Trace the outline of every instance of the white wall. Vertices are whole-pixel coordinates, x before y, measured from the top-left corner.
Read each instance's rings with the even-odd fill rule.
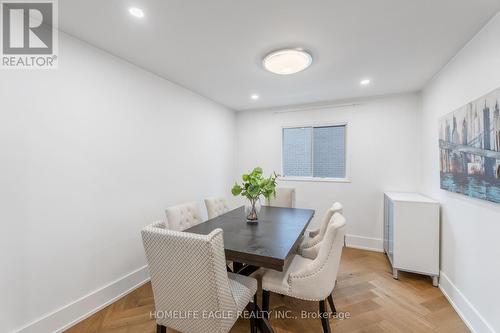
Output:
[[[267,174],[273,171],[281,172],[281,127],[291,125],[318,124],[347,122],[347,150],[351,183],[325,182],[300,182],[282,181],[280,186],[297,188],[297,207],[316,209],[316,217],[312,224],[318,223],[326,210],[336,200],[344,204],[346,217],[348,221],[348,243],[353,246],[382,250],[383,202],[383,191],[414,191],[418,187],[419,173],[419,160],[417,120],[420,101],[418,94],[400,95],[345,102],[359,104],[353,107],[331,108],[282,113],[277,113],[272,110],[238,112],[237,117],[237,171],[240,175],[256,166],[261,166]]]
[[[422,130],[422,191],[442,202],[441,286],[455,304],[469,325],[478,332],[487,332],[500,331],[500,304],[496,298],[500,293],[500,249],[498,238],[500,234],[500,205],[440,190],[439,179],[438,118],[487,93],[500,86],[500,17],[498,14],[479,34],[475,36],[461,52],[427,85],[423,92],[423,108],[421,120]]]
[[[41,333],[52,331],[147,279],[140,230],[143,226],[164,217],[163,210],[169,205],[202,199],[210,195],[228,194],[234,170],[234,113],[214,103],[123,61],[61,34],[59,70],[0,71],[0,263],[0,332],[8,332],[33,323],[23,331]]]

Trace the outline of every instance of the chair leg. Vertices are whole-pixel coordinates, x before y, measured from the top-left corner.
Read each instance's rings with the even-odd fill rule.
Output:
[[[269,291],[263,290],[262,297],[262,306],[263,316],[266,318],[270,317],[269,316],[269,300],[270,294],[269,296]]]
[[[157,323],[157,333],[165,333],[167,332],[167,328],[165,326],[159,325]]]
[[[326,310],[326,305],[324,300],[323,300],[319,302],[319,310],[321,318],[321,321],[324,333],[331,333],[330,328],[328,317],[328,313]]]
[[[254,302],[252,307],[252,311],[250,319],[250,332],[253,333],[257,333],[257,296],[255,293],[254,298]]]
[[[328,301],[332,312],[335,316],[337,312],[335,307],[332,295],[331,293],[328,297]]]

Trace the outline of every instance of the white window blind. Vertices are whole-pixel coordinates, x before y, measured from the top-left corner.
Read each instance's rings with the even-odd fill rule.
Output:
[[[345,178],[346,174],[345,147],[345,125],[338,125],[336,126],[302,127],[298,128],[284,128],[282,133],[283,143],[282,155],[283,171],[283,176],[288,177],[342,178]]]
[[[283,170],[284,176],[295,176],[310,177],[313,175],[312,170],[312,127],[306,128],[289,128],[283,129]]]

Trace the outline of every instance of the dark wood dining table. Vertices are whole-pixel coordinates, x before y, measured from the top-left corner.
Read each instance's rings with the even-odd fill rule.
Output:
[[[202,234],[208,234],[218,227],[223,230],[224,243],[226,259],[233,261],[233,272],[244,275],[249,275],[260,268],[266,268],[283,271],[287,261],[295,251],[299,244],[301,237],[314,215],[314,210],[308,209],[286,208],[263,206],[259,214],[258,222],[247,222],[244,206],[243,206],[185,230],[187,232]],[[259,326],[262,332],[273,332],[266,318],[259,318]]]

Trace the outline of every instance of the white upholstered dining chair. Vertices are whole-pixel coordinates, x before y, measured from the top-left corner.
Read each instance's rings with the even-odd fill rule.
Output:
[[[146,227],[141,232],[150,274],[155,304],[155,317],[157,325],[157,332],[164,333],[167,327],[186,333],[214,332],[221,333],[229,332],[240,314],[246,307],[251,311],[255,311],[255,296],[257,289],[257,281],[253,278],[226,272],[223,238],[223,233],[222,229],[216,229],[207,235],[201,235],[170,230],[165,228],[165,224],[157,223]],[[256,332],[255,320],[251,317],[251,332]],[[182,314],[181,316],[169,315],[174,313]]]
[[[276,193],[275,197],[271,196],[271,198],[265,200],[265,204],[263,205],[270,206],[288,208],[295,208],[295,188],[291,188],[280,187],[276,188]]]
[[[167,225],[169,229],[178,231],[182,231],[203,222],[199,209],[197,202],[192,202],[188,203],[169,207],[165,210],[167,219]]]
[[[304,238],[299,247],[298,253],[303,256],[310,259],[314,259],[317,255],[319,251],[319,244],[323,238],[326,231],[328,225],[332,217],[336,213],[343,214],[343,206],[338,202],[334,202],[334,204],[329,208],[325,214],[321,223],[318,229],[310,230],[306,230]]]
[[[216,217],[229,211],[230,209],[226,199],[223,197],[215,197],[213,198],[208,198],[204,200],[207,209],[208,219],[211,219]]]
[[[268,270],[262,275],[263,302],[262,308],[264,314],[268,314],[269,308],[269,292],[272,292],[304,300],[313,301],[319,301],[319,308],[321,315],[321,320],[324,332],[329,333],[330,329],[325,302],[328,298],[332,312],[336,312],[332,297],[332,293],[335,286],[343,245],[343,239],[345,234],[346,222],[344,217],[340,213],[335,213],[331,219],[328,225],[317,256],[314,260],[295,255],[283,272]]]

